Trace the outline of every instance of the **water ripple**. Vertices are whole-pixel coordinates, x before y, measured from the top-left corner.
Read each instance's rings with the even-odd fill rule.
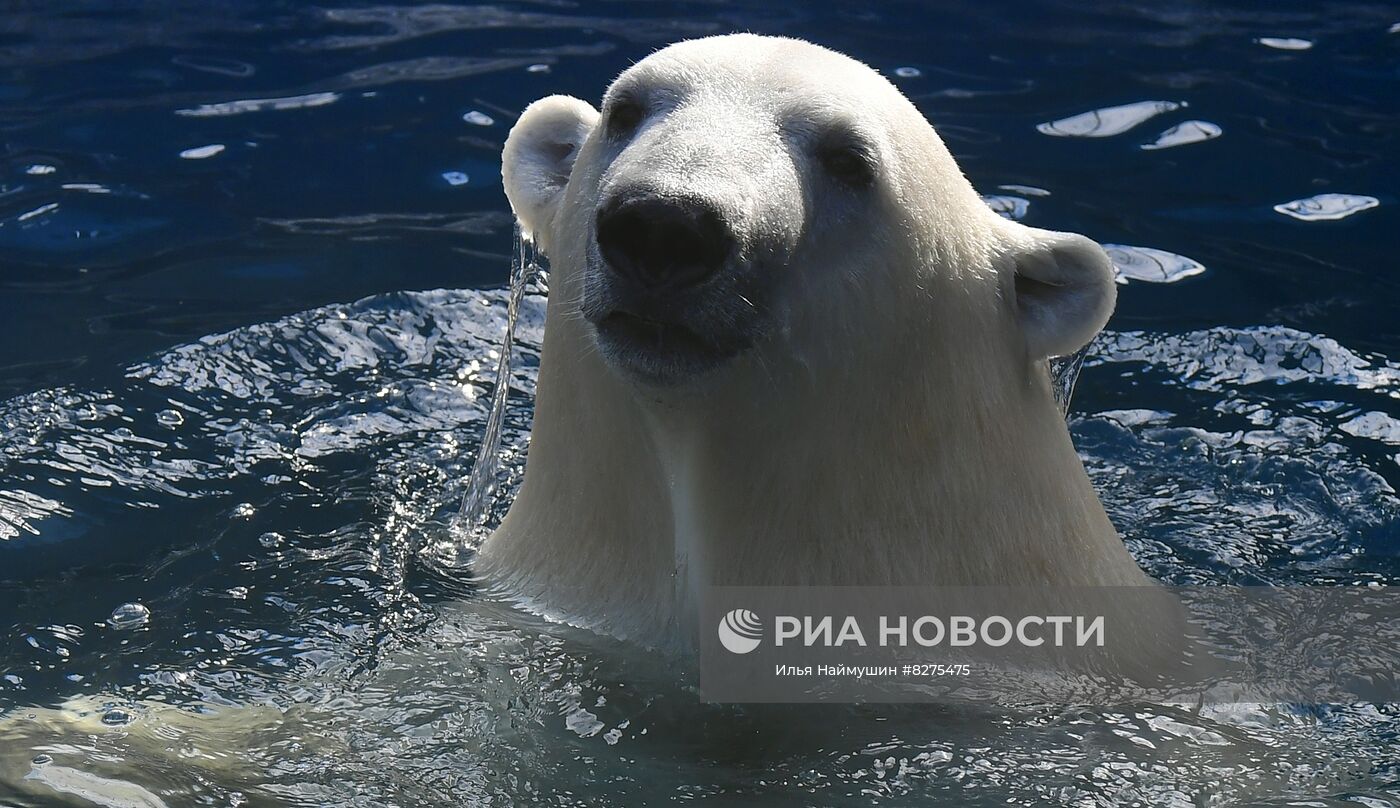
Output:
[[[327,22],[347,25],[372,26],[385,32],[332,35],[304,42],[305,48],[321,50],[379,47],[452,31],[476,31],[496,29],[582,29],[606,33],[633,41],[652,41],[680,39],[714,33],[719,26],[714,23],[676,18],[647,18],[621,19],[605,17],[564,15],[509,9],[497,6],[457,6],[429,4],[409,7],[375,6],[359,8],[328,8],[320,12]]]
[[[1105,335],[1087,366],[1116,371],[1142,384],[1155,380],[1194,393],[1177,412],[1155,409],[1108,410],[1082,417],[1073,425],[1078,445],[1116,523],[1152,574],[1177,583],[1400,583],[1400,566],[1393,558],[1371,557],[1400,526],[1400,498],[1358,437],[1384,442],[1394,438],[1394,423],[1373,408],[1400,397],[1400,367],[1382,358],[1366,358],[1327,338],[1282,327],[1244,329],[1220,328],[1178,335],[1119,332]],[[1214,413],[1214,417],[1186,415],[1197,406]],[[1159,393],[1154,397],[1159,403],[1179,398]]]
[[[31,642],[0,650],[0,693],[22,694],[56,676],[80,692],[62,706],[0,716],[0,775],[38,794],[53,784],[11,776],[43,763],[133,784],[167,800],[181,794],[226,803],[234,791],[285,804],[451,803],[470,798],[530,801],[567,781],[581,794],[643,804],[683,794],[762,799],[791,788],[835,806],[879,799],[1000,803],[1008,792],[1031,802],[1088,800],[1108,789],[1156,805],[1209,791],[1230,799],[1329,787],[1343,758],[1365,759],[1392,742],[1393,716],[1365,706],[1332,711],[1324,719],[1269,706],[1240,714],[1149,708],[1124,712],[1011,707],[994,717],[933,710],[899,727],[869,719],[854,708],[770,714],[701,706],[668,662],[582,631],[544,622],[482,596],[416,551],[447,531],[490,396],[489,370],[505,323],[505,292],[398,293],[314,310],[210,337],[167,351],[131,369],[117,390],[45,392],[0,404],[0,489],[29,492],[34,499],[1,499],[28,531],[60,537],[62,523],[97,507],[109,482],[127,502],[147,501],[141,530],[160,529],[165,509],[202,501],[207,515],[167,551],[95,595],[102,605],[140,601],[155,617],[142,632],[110,632],[101,613],[80,613],[25,628]],[[1379,416],[1400,387],[1400,368],[1317,335],[1278,327],[1165,334],[1122,332],[1105,335],[1087,374],[1128,373],[1158,406],[1091,411],[1072,422],[1090,472],[1134,551],[1155,574],[1177,581],[1356,579],[1355,559],[1400,521],[1400,506],[1357,442],[1386,440],[1394,424]],[[518,363],[503,438],[498,519],[523,468],[544,304],[533,295],[524,302]],[[764,762],[760,779],[731,768],[736,757]],[[1261,395],[1264,384],[1305,387],[1304,396]],[[1173,389],[1204,398],[1193,406],[1170,410]],[[1262,755],[1292,768],[1261,773]],[[103,722],[116,710],[128,717],[118,727]],[[172,766],[171,744],[190,753]]]

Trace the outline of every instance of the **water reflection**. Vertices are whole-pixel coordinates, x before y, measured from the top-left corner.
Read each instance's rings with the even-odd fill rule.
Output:
[[[358,8],[327,8],[319,12],[327,22],[348,26],[362,26],[372,29],[373,33],[331,35],[305,41],[303,47],[320,50],[380,47],[452,31],[477,31],[508,28],[521,29],[579,29],[622,37],[628,40],[648,42],[689,38],[717,32],[718,24],[676,17],[621,18],[557,14],[519,10],[498,6],[421,5],[417,6],[373,6]]]
[[[1113,264],[1117,282],[1121,284],[1131,281],[1142,281],[1152,283],[1172,283],[1204,273],[1206,268],[1195,260],[1159,249],[1115,244],[1102,244]]]
[[[179,157],[183,159],[206,159],[217,155],[225,150],[225,145],[221,144],[209,144],[209,145],[187,149],[180,152]]]
[[[1008,219],[1017,220],[1024,218],[1029,208],[1029,201],[1020,197],[1005,195],[983,195],[983,200],[995,212]]]
[[[1380,200],[1374,197],[1354,194],[1326,193],[1273,206],[1276,212],[1304,221],[1329,221],[1342,219],[1359,212],[1379,206]]]
[[[1168,101],[1143,101],[1124,105],[1097,109],[1038,125],[1037,130],[1043,134],[1064,137],[1076,137],[1099,138],[1121,134],[1158,115],[1180,109],[1184,104]]]
[[[1254,40],[1258,44],[1274,49],[1290,51],[1300,51],[1312,49],[1314,43],[1306,39],[1291,37],[1261,37]]]
[[[175,114],[190,117],[219,117],[266,111],[282,111],[322,106],[336,102],[341,98],[340,93],[328,92],[320,92],[290,97],[249,99],[200,105],[194,108],[176,109]]]
[[[1045,189],[1033,186],[1014,184],[1005,184],[997,186],[1000,189],[1027,196],[1041,197],[1048,196],[1052,193]]]
[[[1219,137],[1223,131],[1220,126],[1206,121],[1192,120],[1176,125],[1162,132],[1154,142],[1141,145],[1142,150],[1155,150],[1191,144],[1213,139]]]

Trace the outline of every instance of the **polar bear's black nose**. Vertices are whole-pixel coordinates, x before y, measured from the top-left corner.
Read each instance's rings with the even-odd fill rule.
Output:
[[[653,198],[608,205],[598,215],[596,236],[602,256],[613,272],[632,283],[651,289],[680,288],[699,284],[721,269],[733,249],[733,239],[717,211],[701,201]]]

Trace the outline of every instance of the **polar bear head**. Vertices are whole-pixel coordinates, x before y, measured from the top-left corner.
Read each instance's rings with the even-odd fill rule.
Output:
[[[547,97],[526,109],[505,143],[502,178],[521,226],[548,257],[553,271],[526,473],[509,513],[480,549],[479,569],[502,588],[548,612],[628,638],[684,637],[707,585],[1062,584],[1134,585],[1144,579],[1098,502],[1052,394],[1044,358],[1074,352],[1104,325],[1116,298],[1111,266],[1102,249],[1084,237],[1029,228],[997,216],[976,194],[929,123],[887,80],[857,61],[802,41],[735,34],[680,43],[659,51],[622,73],[602,98],[601,112],[573,97]]]
[[[508,198],[523,228],[549,257],[568,307],[613,372],[643,389],[722,384],[727,367],[748,366],[771,376],[782,368],[845,361],[870,362],[882,352],[902,351],[918,320],[934,320],[973,364],[1017,365],[1079,349],[1104,325],[1116,299],[1110,262],[1098,246],[1082,236],[1038,230],[1004,220],[982,203],[929,123],[891,83],[859,61],[803,41],[739,34],[675,43],[622,72],[603,97],[600,113],[585,101],[563,96],[547,97],[526,108],[504,147],[503,177]]]

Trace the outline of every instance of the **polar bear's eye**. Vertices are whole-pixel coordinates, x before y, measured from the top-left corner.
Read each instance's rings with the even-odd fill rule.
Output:
[[[635,130],[642,120],[645,114],[643,106],[634,99],[620,99],[611,105],[608,112],[607,128],[610,134],[615,137],[623,136]]]
[[[874,169],[872,160],[867,151],[861,144],[844,139],[823,143],[818,150],[818,157],[824,169],[839,181],[855,187],[863,187],[868,185],[874,180]]]

